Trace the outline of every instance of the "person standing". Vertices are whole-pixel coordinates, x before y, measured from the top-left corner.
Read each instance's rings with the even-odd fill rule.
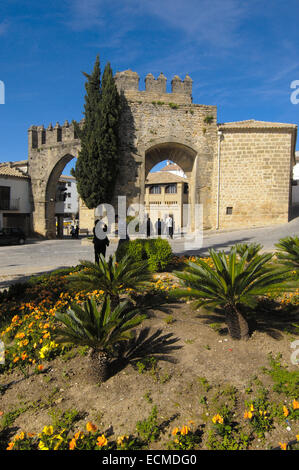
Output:
[[[98,238],[96,232],[96,227],[99,221],[100,220],[97,220],[93,229],[93,236],[94,234],[93,241],[94,247],[95,263],[99,264],[99,258],[101,254],[102,254],[104,258],[106,254],[106,247],[109,246],[109,240],[107,236],[104,238]],[[107,232],[107,226],[106,223],[103,227],[103,232]]]
[[[150,217],[148,217],[147,220],[147,224],[146,228],[147,232],[147,238],[149,238],[151,236],[152,226]]]
[[[173,238],[173,220],[172,216],[168,215],[166,218],[166,221],[165,221],[167,229],[167,232],[171,239]]]
[[[160,218],[158,218],[156,224],[155,229],[156,227],[156,234],[159,236],[161,236],[162,230],[162,223]]]

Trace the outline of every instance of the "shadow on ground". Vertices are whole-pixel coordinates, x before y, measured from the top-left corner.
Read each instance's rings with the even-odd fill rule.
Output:
[[[247,319],[250,330],[250,334],[252,334],[256,331],[265,333],[274,339],[281,340],[283,337],[282,333],[298,334],[299,316],[299,308],[290,304],[282,307],[281,304],[273,300],[264,298],[260,300],[260,301],[254,310],[242,312]],[[204,308],[198,316],[198,318],[202,319],[204,324],[211,326],[221,335],[228,335],[228,330],[225,324],[225,320],[223,312],[219,309],[213,309]]]
[[[163,334],[163,330],[159,329],[152,333],[149,327],[143,329],[138,333],[136,332],[130,341],[125,344],[120,345],[118,352],[118,357],[110,363],[110,377],[118,373],[128,365],[136,365],[137,362],[145,358],[153,357],[157,360],[174,363],[176,362],[175,358],[170,353],[182,348],[182,346],[175,344],[180,340],[171,333],[167,334]]]
[[[4,276],[8,278],[0,280],[0,291],[6,289],[7,289],[12,285],[26,283],[30,278],[34,276],[35,277],[50,273],[60,269],[67,269],[72,267],[70,266],[59,266],[50,270],[35,272],[31,274],[16,274],[6,275]]]
[[[252,239],[248,237],[245,237],[241,238],[235,239],[220,243],[212,243],[208,246],[203,247],[199,249],[193,249],[187,250],[180,252],[175,252],[176,256],[197,256],[204,257],[209,256],[209,249],[213,249],[217,251],[222,251],[229,252],[232,246],[233,246],[238,243],[241,243],[250,242]]]

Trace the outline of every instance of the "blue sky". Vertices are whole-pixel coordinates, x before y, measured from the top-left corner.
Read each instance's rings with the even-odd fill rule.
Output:
[[[6,84],[5,103],[0,105],[1,138],[0,162],[27,159],[27,129],[33,124],[38,125],[82,119],[84,98],[84,77],[81,72],[92,70],[96,55],[100,55],[102,69],[109,60],[114,71],[130,69],[139,72],[141,88],[144,88],[144,77],[150,72],[157,77],[161,71],[168,78],[167,86],[169,91],[172,77],[177,74],[183,79],[187,72],[193,80],[193,99],[194,103],[218,105],[218,122],[252,119],[294,123],[299,123],[299,106],[290,102],[290,85],[293,80],[299,80],[299,37],[298,28],[299,0],[124,0],[74,0],[41,2],[34,0],[2,0],[0,7],[0,79]]]

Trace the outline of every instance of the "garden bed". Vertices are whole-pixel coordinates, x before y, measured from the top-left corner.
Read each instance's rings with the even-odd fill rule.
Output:
[[[264,312],[255,325],[255,331],[247,342],[231,340],[219,314],[211,314],[204,310],[195,311],[190,303],[167,301],[167,294],[174,282],[173,274],[160,273],[153,281],[153,296],[160,292],[164,295],[164,311],[153,307],[148,318],[138,328],[129,353],[125,351],[110,364],[110,378],[102,384],[88,383],[87,349],[83,347],[59,349],[47,350],[42,358],[40,352],[42,347],[24,344],[14,358],[19,357],[12,368],[0,375],[1,404],[0,447],[4,449],[12,444],[14,436],[24,432],[35,433],[29,439],[33,449],[36,444],[37,434],[52,423],[57,432],[64,426],[70,436],[80,431],[104,438],[97,447],[107,448],[110,443],[122,448],[121,444],[115,444],[120,436],[129,435],[134,448],[167,449],[169,445],[178,446],[185,435],[179,431],[188,425],[192,448],[212,449],[225,444],[228,448],[269,449],[293,440],[299,433],[299,413],[293,401],[299,398],[292,389],[280,394],[273,389],[275,383],[269,375],[262,371],[262,367],[270,368],[269,358],[281,355],[281,360],[295,375],[290,375],[290,387],[299,386],[298,366],[291,364],[291,342],[298,337],[296,327],[291,327],[298,312],[292,310],[288,318],[277,306],[277,312]],[[81,299],[81,293],[71,294],[67,291],[65,280],[67,273],[52,278],[52,284],[45,281],[43,293],[40,284],[30,286],[31,305],[26,297],[26,288],[23,293],[17,292],[11,303],[16,324],[27,314],[26,328],[34,321],[30,328],[41,329],[32,333],[37,344],[42,338],[46,346],[52,339],[51,315],[56,308],[63,308],[71,298]],[[258,398],[260,407],[266,408],[273,423],[262,436],[244,414]],[[222,424],[217,416],[224,420],[231,429],[227,443],[220,437]],[[93,423],[94,428],[87,432],[86,423]],[[67,448],[71,446],[70,438],[63,443]],[[14,333],[23,329],[21,321]],[[1,305],[7,314],[7,302]],[[289,415],[285,416],[283,406],[287,407]],[[23,295],[27,303],[21,304],[20,299]],[[25,440],[22,433],[18,443]],[[26,358],[22,359],[22,347]]]

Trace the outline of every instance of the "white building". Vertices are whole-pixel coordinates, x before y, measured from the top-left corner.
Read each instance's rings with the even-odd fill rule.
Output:
[[[77,190],[77,186],[75,178],[73,176],[65,175],[61,175],[57,187],[56,200],[55,209],[56,215],[63,215],[66,217],[77,218],[79,210],[79,196]]]
[[[181,168],[180,166],[179,166],[175,163],[168,160],[167,159],[166,165],[159,171],[164,172],[164,171],[175,175],[176,175],[180,177],[187,178],[186,174],[184,172]]]
[[[73,176],[65,175],[61,175],[58,182],[57,186],[56,197],[55,209],[56,221],[57,233],[58,237],[63,237],[63,235],[69,235],[70,233],[71,225],[75,223],[71,221],[78,220],[79,216],[79,196],[77,190],[77,186],[75,178]]]
[[[27,174],[27,161],[22,161],[20,162],[10,162],[0,163],[0,228],[5,227],[15,227],[23,229],[26,235],[28,235],[30,231],[31,221],[31,215],[32,211],[30,194],[31,190],[30,178]]]
[[[297,184],[292,186],[292,205],[295,206],[299,206],[299,151],[297,151],[296,153],[295,151],[296,159],[296,164],[293,168],[293,179],[294,183],[296,182]]]

